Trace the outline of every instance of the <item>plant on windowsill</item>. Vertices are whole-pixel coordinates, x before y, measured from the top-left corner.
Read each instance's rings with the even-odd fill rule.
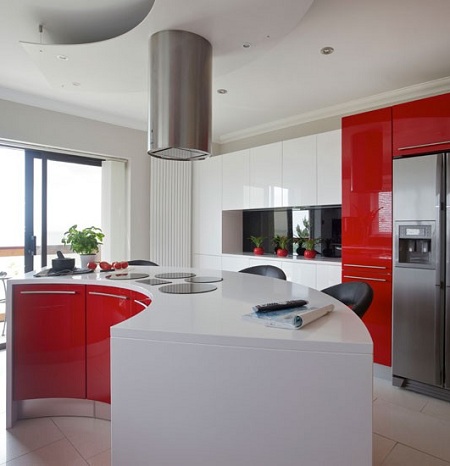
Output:
[[[249,239],[251,240],[255,247],[254,246],[253,253],[256,255],[263,255],[264,253],[264,249],[262,246],[263,243],[265,239],[265,237],[261,236],[250,236]]]
[[[68,229],[64,234],[64,236],[61,241],[65,245],[69,245],[73,252],[80,254],[81,266],[83,268],[87,267],[87,263],[95,260],[95,257],[99,250],[99,247],[102,243],[104,236],[105,236],[100,228],[93,226],[79,230],[76,224]]]

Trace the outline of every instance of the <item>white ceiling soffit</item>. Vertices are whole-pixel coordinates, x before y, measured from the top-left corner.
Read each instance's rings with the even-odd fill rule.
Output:
[[[213,76],[222,76],[245,66],[261,57],[274,47],[297,26],[314,0],[284,0],[278,3],[271,0],[229,0],[211,5],[211,0],[201,0],[187,4],[186,0],[133,0],[102,0],[77,2],[73,8],[63,8],[54,0],[46,0],[34,9],[37,30],[41,23],[43,28],[39,43],[20,42],[53,88],[71,92],[95,93],[138,92],[146,91],[148,86],[148,38],[157,31],[169,29],[178,29],[196,33],[206,38],[213,46]],[[133,43],[140,44],[133,49],[129,48],[130,35],[134,37]],[[248,49],[242,44],[251,44]]]
[[[125,41],[119,38],[135,28],[146,18],[154,4],[155,0],[85,0],[77,1],[75,6],[55,5],[54,0],[47,0],[32,8],[39,34],[40,39],[39,43],[20,42],[24,49],[29,54],[52,87],[66,91],[99,92],[125,92],[142,91],[146,89],[146,74],[134,73],[132,67],[127,67],[126,57],[133,58]]]

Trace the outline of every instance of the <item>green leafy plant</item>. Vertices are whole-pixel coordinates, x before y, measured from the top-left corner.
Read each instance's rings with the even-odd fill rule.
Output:
[[[309,238],[307,239],[303,239],[301,245],[307,250],[314,250],[314,246],[322,242],[322,239],[320,238]]]
[[[255,246],[256,247],[262,247],[262,245],[265,239],[265,237],[261,236],[250,236],[249,238]]]
[[[93,226],[79,230],[76,224],[69,228],[69,230],[64,233],[64,236],[61,241],[65,245],[69,245],[73,252],[80,254],[95,254],[97,253],[105,235],[103,233],[101,229]]]
[[[281,249],[287,249],[289,245],[289,244],[292,240],[289,237],[289,236],[276,235],[273,239],[273,243]]]

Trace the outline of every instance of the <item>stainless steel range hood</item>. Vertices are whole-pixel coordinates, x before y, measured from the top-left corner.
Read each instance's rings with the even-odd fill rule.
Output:
[[[151,36],[150,45],[150,82],[149,137],[148,154],[165,159],[186,161],[203,159],[209,156],[211,151],[211,114],[212,48],[210,43],[199,35],[185,31],[175,30],[163,30]]]

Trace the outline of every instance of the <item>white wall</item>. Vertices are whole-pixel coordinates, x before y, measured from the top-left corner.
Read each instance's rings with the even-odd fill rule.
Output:
[[[60,150],[79,151],[119,158],[128,160],[129,217],[130,243],[130,258],[149,258],[150,212],[149,206],[150,192],[150,158],[147,154],[147,137],[146,132],[118,126],[47,110],[15,103],[0,99],[0,139],[35,145],[41,145]]]

